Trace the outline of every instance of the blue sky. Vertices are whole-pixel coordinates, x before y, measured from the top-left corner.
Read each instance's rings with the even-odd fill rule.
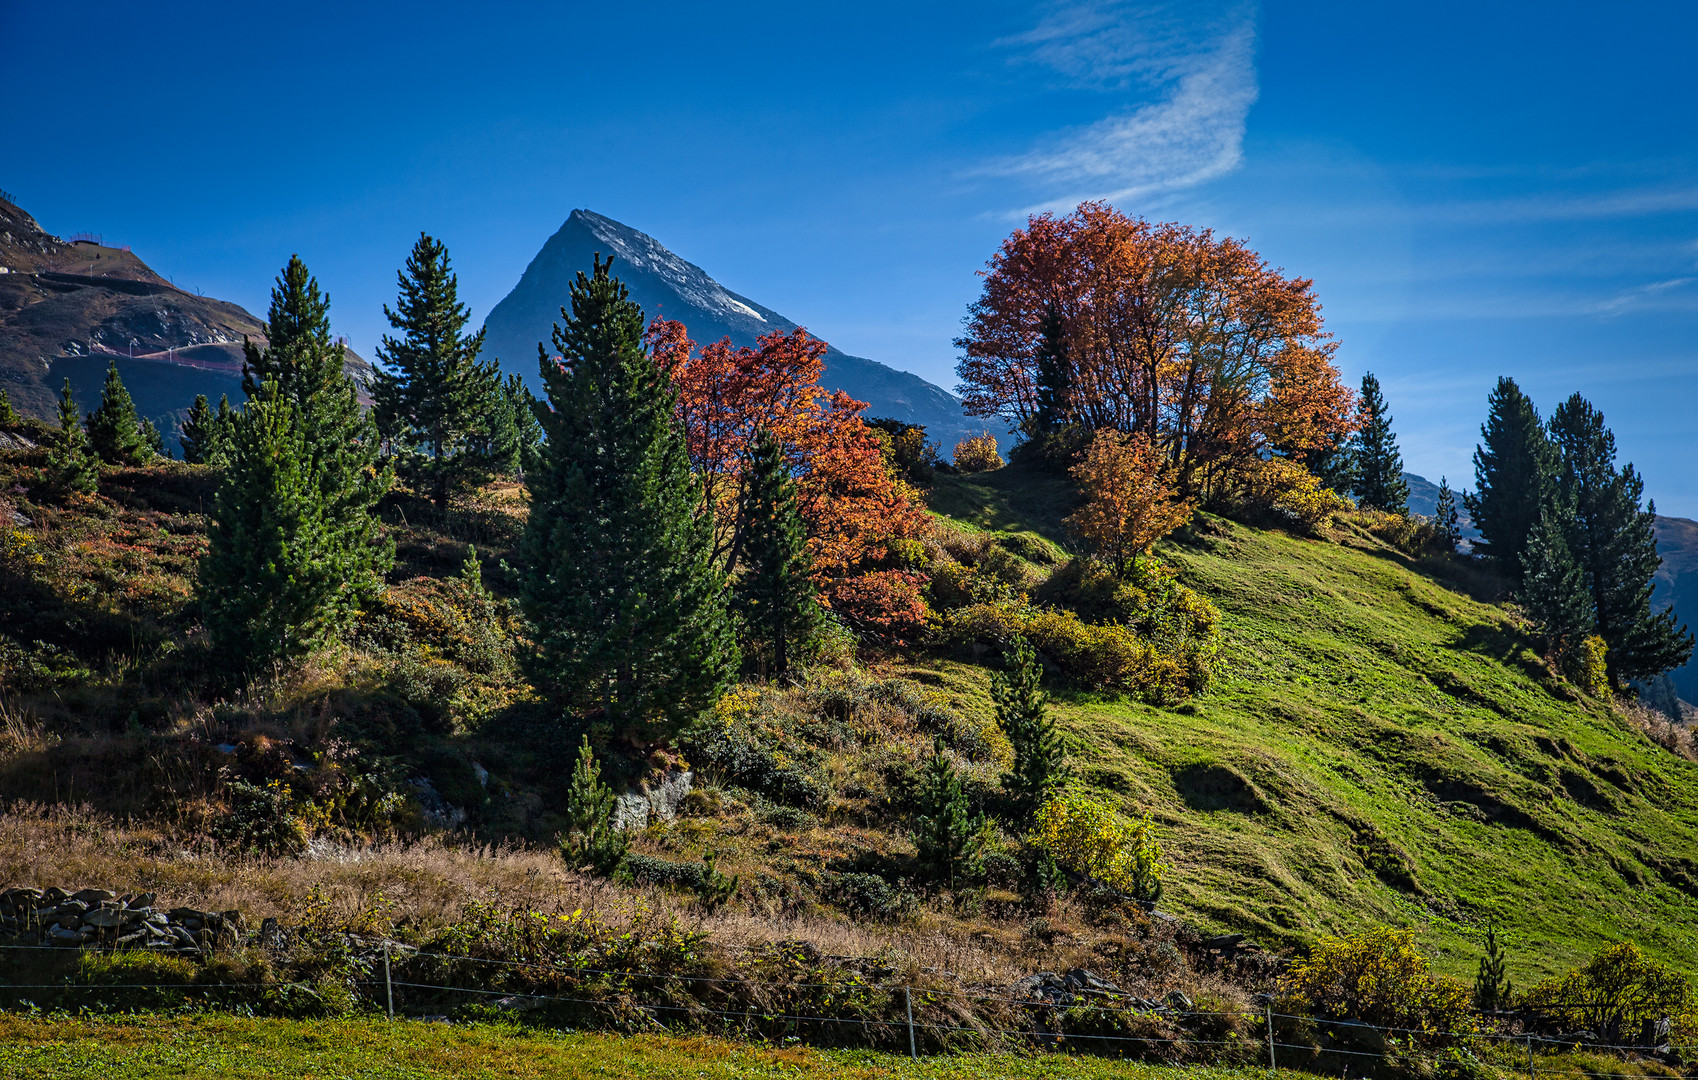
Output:
[[[42,4],[0,0],[0,34],[12,96],[0,141],[0,184],[57,234],[91,230],[133,249],[178,283],[264,311],[271,275],[298,251],[331,293],[335,326],[369,357],[402,259],[421,228],[449,243],[472,311],[480,320],[573,207],[590,207],[652,234],[732,287],[790,316],[837,345],[953,387],[954,338],[984,262],[1026,212],[1106,196],[1128,211],[1239,235],[1288,272],[1314,278],[1350,381],[1372,369],[1384,383],[1410,469],[1466,485],[1486,393],[1498,374],[1514,375],[1546,411],[1577,389],[1601,407],[1664,513],[1698,517],[1698,98],[1698,9],[1689,4],[1042,3],[293,5]]]

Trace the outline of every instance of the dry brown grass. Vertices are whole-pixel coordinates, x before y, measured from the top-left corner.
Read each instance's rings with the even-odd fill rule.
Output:
[[[1031,923],[999,921],[926,906],[911,920],[888,924],[855,920],[825,912],[771,915],[736,904],[708,911],[692,898],[654,888],[629,887],[572,872],[554,852],[514,847],[458,846],[441,837],[358,848],[319,843],[297,858],[239,857],[191,846],[158,826],[119,822],[84,807],[24,805],[0,815],[0,887],[96,887],[157,893],[159,905],[242,911],[251,925],[272,916],[289,926],[302,920],[314,904],[333,923],[423,936],[467,917],[474,903],[508,911],[570,912],[582,908],[617,933],[626,925],[676,919],[685,929],[705,932],[712,947],[729,958],[768,944],[805,942],[825,957],[877,959],[920,983],[937,977],[976,986],[1005,986],[1023,973],[1083,966],[1110,973],[1130,992],[1155,995],[1177,988],[1223,1000],[1237,1000],[1243,992],[1225,980],[1187,970],[1172,945],[1171,925],[1094,924],[1084,909],[1064,898],[1043,919]]]
[[[1623,701],[1619,702],[1621,713],[1629,724],[1672,753],[1689,760],[1698,760],[1698,741],[1690,719],[1682,722],[1672,721],[1663,713],[1639,701]]]

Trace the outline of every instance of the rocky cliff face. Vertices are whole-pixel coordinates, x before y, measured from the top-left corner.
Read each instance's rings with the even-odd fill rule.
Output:
[[[67,242],[46,232],[26,211],[0,198],[0,382],[20,412],[51,418],[63,379],[70,378],[77,401],[86,411],[96,405],[107,366],[115,356],[139,411],[168,431],[199,392],[215,401],[226,392],[238,401],[243,337],[265,343],[264,324],[241,306],[177,289],[128,250],[86,241]],[[362,378],[371,370],[365,360],[348,353],[349,373]]]
[[[797,324],[769,308],[725,288],[700,268],[682,259],[652,237],[602,215],[579,208],[543,246],[511,293],[492,309],[486,321],[485,354],[499,357],[505,369],[520,373],[536,392],[541,390],[536,361],[538,343],[549,343],[576,272],[590,270],[595,253],[615,258],[614,270],[648,318],[665,317],[681,321],[698,344],[729,337],[737,345],[752,345],[761,334],[792,331]],[[923,425],[947,454],[957,441],[990,428],[1001,437],[1005,432],[963,415],[959,401],[944,390],[916,376],[833,348],[828,353],[823,384],[869,403],[868,417],[890,417]]]

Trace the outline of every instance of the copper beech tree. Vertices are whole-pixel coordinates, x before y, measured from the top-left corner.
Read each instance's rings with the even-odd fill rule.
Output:
[[[1132,218],[1103,202],[1086,202],[1069,216],[1037,215],[1008,238],[983,272],[983,293],[970,309],[957,370],[968,414],[1005,420],[1031,433],[1042,424],[1058,422],[1141,435],[1170,466],[1179,493],[1207,497],[1248,462],[1273,451],[1301,462],[1336,445],[1350,431],[1353,400],[1332,362],[1333,351],[1310,280],[1285,277],[1236,240],[1185,227]],[[1055,379],[1065,384],[1064,394],[1040,384]]]
[[[1070,517],[1067,522],[1120,572],[1149,547],[1189,519],[1193,506],[1178,497],[1168,478],[1171,469],[1143,432],[1129,435],[1110,429],[1099,430],[1073,471],[1086,497],[1086,503]]]
[[[679,409],[703,506],[715,512],[715,554],[728,573],[736,568],[746,524],[738,516],[757,431],[768,431],[782,448],[797,477],[797,500],[808,534],[808,547],[824,601],[852,626],[898,641],[925,623],[919,576],[885,565],[891,542],[919,537],[925,518],[911,489],[886,467],[880,436],[861,419],[865,404],[841,392],[827,393],[819,383],[827,345],[800,329],[761,336],[754,347],[736,347],[726,338],[698,349],[681,323],[656,318],[647,331],[648,344],[679,390]]]

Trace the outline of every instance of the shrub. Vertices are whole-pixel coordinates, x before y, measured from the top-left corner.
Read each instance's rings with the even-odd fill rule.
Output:
[[[682,733],[681,746],[691,762],[724,783],[740,786],[786,804],[813,810],[824,805],[828,788],[816,775],[818,755],[794,736],[790,719],[777,711],[754,690],[742,687],[723,696],[711,712]]]
[[[1688,980],[1674,969],[1645,955],[1633,943],[1620,943],[1601,950],[1583,966],[1537,984],[1522,996],[1522,1008],[1593,1029],[1605,1042],[1620,1043],[1645,1021],[1669,1018],[1689,1024],[1698,1004]]]
[[[1108,807],[1075,791],[1054,795],[1039,808],[1032,843],[1066,869],[1095,880],[1140,901],[1152,903],[1160,897],[1165,868],[1151,818],[1147,815],[1129,823]]]
[[[717,869],[717,852],[708,851],[701,863],[671,861],[662,858],[634,853],[626,855],[619,873],[620,878],[635,882],[679,889],[697,894],[708,907],[718,908],[735,895],[740,879],[735,875],[728,877]]]
[[[1358,511],[1356,520],[1372,535],[1404,553],[1414,556],[1430,551],[1442,550],[1443,540],[1437,527],[1425,518],[1376,510]]]
[[[925,626],[929,612],[921,592],[921,587],[925,579],[914,573],[898,570],[877,570],[832,582],[826,593],[831,610],[849,626],[860,633],[896,645],[903,645]]]
[[[304,828],[291,812],[291,790],[276,779],[262,786],[237,779],[226,786],[225,793],[229,805],[226,813],[213,821],[210,830],[213,839],[242,851],[269,855],[298,853],[304,847],[307,839]]]
[[[1470,989],[1459,981],[1432,974],[1427,958],[1417,950],[1411,930],[1380,926],[1346,938],[1323,937],[1305,957],[1294,963],[1279,986],[1287,1009],[1330,1020],[1355,1020],[1378,1027],[1404,1028],[1430,1041],[1449,1033],[1468,1033],[1474,1029]]]
[[[969,474],[995,470],[1003,467],[1004,462],[998,450],[996,439],[987,432],[958,442],[954,449],[953,460],[955,468],[961,473]]]
[[[851,912],[883,920],[897,920],[912,915],[918,906],[918,898],[910,891],[894,886],[882,875],[874,873],[847,872],[836,874],[829,883],[829,895],[838,905]]]
[[[1086,504],[1068,518],[1068,524],[1118,568],[1125,568],[1133,559],[1190,518],[1194,506],[1178,497],[1167,460],[1143,434],[1129,435],[1110,429],[1098,430],[1080,462],[1071,469],[1086,498]]]
[[[1306,532],[1313,532],[1336,514],[1352,508],[1352,502],[1327,488],[1306,468],[1288,460],[1274,458],[1252,463],[1224,486],[1218,501],[1223,508],[1241,518],[1273,518],[1296,526]]]

